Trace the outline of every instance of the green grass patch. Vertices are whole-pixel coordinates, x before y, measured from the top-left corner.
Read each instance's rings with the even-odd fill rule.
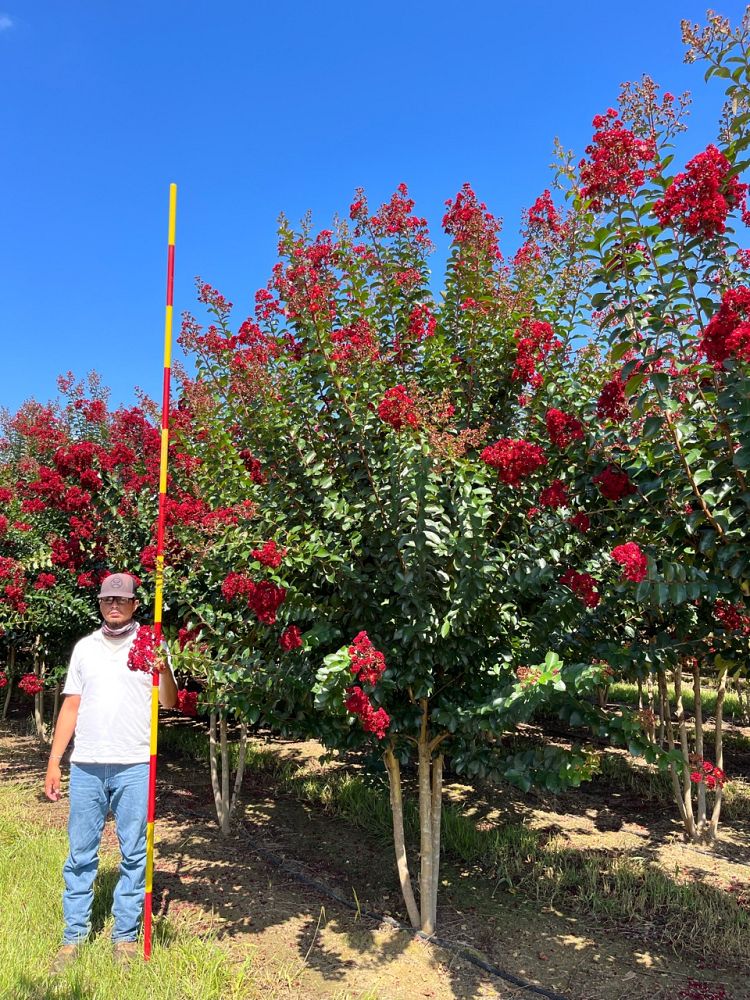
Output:
[[[96,884],[93,923],[96,932],[82,950],[79,960],[62,975],[53,980],[47,970],[60,945],[62,926],[62,868],[67,852],[66,831],[47,827],[28,818],[29,791],[18,785],[0,787],[0,993],[2,1000],[139,1000],[248,1000],[259,995],[253,987],[249,968],[233,966],[216,942],[182,932],[166,919],[155,923],[153,955],[148,963],[138,961],[126,972],[114,965],[111,956],[109,903],[117,874],[118,858],[104,855]]]
[[[682,952],[698,956],[708,954],[728,964],[750,962],[750,914],[727,892],[696,882],[679,882],[656,865],[642,859],[569,849],[516,822],[482,830],[457,806],[447,803],[443,806],[442,841],[445,862],[478,868],[471,892],[480,896],[482,882],[531,900],[619,925],[648,925],[654,937]],[[280,760],[272,750],[248,746],[248,768],[264,771],[275,790],[316,806],[389,842],[392,828],[387,790],[346,771],[312,773],[297,763]],[[655,769],[636,765],[619,755],[603,755],[603,771],[599,779],[619,787],[626,781],[633,792],[671,803],[669,779]],[[726,815],[744,813],[750,803],[750,787],[732,782],[726,804]],[[416,850],[419,826],[416,800],[404,799],[406,836]],[[202,756],[206,756],[206,735],[191,729],[190,744],[194,755],[203,740]],[[175,729],[166,737],[173,750],[179,748],[184,730]]]
[[[608,701],[629,705],[638,705],[638,688],[636,684],[625,682],[616,682],[611,684],[608,691]],[[724,717],[734,720],[741,720],[744,713],[743,707],[736,692],[726,691],[724,705]],[[701,703],[704,717],[714,714],[716,709],[717,692],[715,688],[701,686]],[[695,699],[692,687],[684,683],[682,693],[683,706],[686,712],[694,714],[695,706]],[[675,694],[674,687],[671,683],[668,687],[670,701],[674,705]]]

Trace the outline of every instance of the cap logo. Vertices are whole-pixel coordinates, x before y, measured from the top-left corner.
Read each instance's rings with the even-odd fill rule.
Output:
[[[121,576],[115,576],[110,579],[109,586],[114,589],[122,589],[124,582]]]

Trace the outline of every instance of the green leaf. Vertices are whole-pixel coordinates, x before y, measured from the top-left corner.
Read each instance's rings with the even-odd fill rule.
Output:
[[[624,391],[626,396],[632,396],[638,389],[648,376],[643,373],[639,373],[632,376],[626,383]]]

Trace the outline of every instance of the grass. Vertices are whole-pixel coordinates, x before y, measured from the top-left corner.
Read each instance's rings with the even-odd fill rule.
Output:
[[[184,933],[166,920],[155,925],[153,955],[149,963],[136,962],[127,973],[113,965],[109,937],[110,921],[105,918],[116,876],[116,858],[104,856],[97,882],[93,920],[96,932],[84,947],[78,961],[62,976],[53,981],[46,972],[60,944],[62,922],[61,871],[68,847],[65,832],[30,820],[28,813],[29,791],[18,784],[0,787],[0,999],[5,1000],[148,1000],[248,1000],[261,994],[254,989],[249,966],[235,967],[215,942]]]
[[[750,914],[728,892],[697,882],[679,882],[659,867],[643,859],[571,849],[516,822],[482,830],[456,806],[446,802],[443,809],[442,842],[445,860],[478,869],[471,892],[478,897],[481,884],[491,885],[533,901],[620,925],[646,925],[657,939],[685,953],[701,957],[708,954],[729,964],[750,963]],[[345,771],[311,773],[297,763],[281,760],[273,751],[248,744],[247,768],[263,771],[274,789],[322,809],[390,842],[391,818],[387,791]],[[671,804],[669,778],[652,768],[635,766],[621,756],[604,754],[602,780],[619,786],[625,781],[635,793]],[[174,750],[186,749],[192,757],[207,755],[207,737],[198,729],[166,728],[164,741]],[[750,814],[750,786],[733,783],[727,786],[726,815]],[[418,832],[418,814],[415,800],[405,798],[406,839],[415,844]]]
[[[672,808],[672,788],[670,774],[653,766],[641,763],[621,755],[605,753],[601,755],[599,772],[594,779],[595,782],[617,787],[621,790],[627,790],[647,802],[663,803]],[[750,783],[742,779],[732,779],[725,784],[721,815],[722,820],[750,820]]]
[[[608,701],[630,705],[638,705],[638,689],[636,683],[616,682],[611,684],[608,691]],[[741,721],[745,712],[735,691],[726,691],[724,705],[724,717],[730,719]],[[715,713],[717,698],[717,688],[701,686],[701,700],[704,718]],[[693,713],[695,708],[695,699],[691,684],[684,683],[682,693],[683,706],[687,713]],[[668,688],[670,702],[674,704],[675,695],[674,686],[669,683]]]

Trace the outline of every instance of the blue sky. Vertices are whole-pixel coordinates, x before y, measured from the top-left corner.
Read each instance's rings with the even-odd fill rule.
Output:
[[[274,260],[276,219],[282,210],[295,222],[309,208],[319,229],[348,208],[355,187],[363,185],[374,207],[403,180],[436,232],[445,202],[467,179],[505,224],[502,247],[515,249],[520,213],[549,183],[553,138],[581,154],[591,135],[591,117],[615,102],[621,82],[649,72],[666,90],[693,90],[694,102],[685,158],[713,139],[722,98],[719,85],[705,86],[701,67],[683,65],[679,19],[704,20],[704,3],[633,0],[618,5],[584,0],[377,2],[263,2],[168,0],[115,4],[92,0],[0,0],[0,335],[2,346],[0,404],[14,409],[27,397],[51,398],[58,372],[99,370],[115,402],[132,402],[135,384],[158,397],[161,371],[167,198],[170,180],[179,184],[175,312],[194,306],[193,277],[199,273],[235,302],[239,313],[249,312],[255,289],[264,284]],[[737,22],[745,3],[715,1],[718,10]]]

